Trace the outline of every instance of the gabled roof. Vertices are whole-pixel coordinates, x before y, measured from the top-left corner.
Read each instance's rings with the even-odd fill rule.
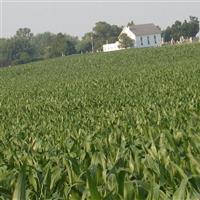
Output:
[[[161,30],[156,26],[152,23],[148,24],[144,24],[136,25],[129,26],[130,31],[132,31],[136,36],[145,35],[160,34],[161,34]]]

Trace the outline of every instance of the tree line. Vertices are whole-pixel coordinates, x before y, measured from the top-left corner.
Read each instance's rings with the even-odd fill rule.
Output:
[[[105,22],[97,22],[94,27],[92,31],[87,33],[80,39],[77,37],[61,33],[55,34],[48,32],[38,34],[34,35],[29,28],[20,28],[13,37],[6,39],[0,39],[0,67],[5,66],[27,63],[33,61],[62,56],[85,53],[94,51],[94,52],[102,50],[102,45],[107,42],[111,43],[117,40],[122,28],[116,25],[111,25]]]
[[[119,36],[123,28],[122,26],[112,25],[106,22],[100,22],[102,21],[96,23],[91,32],[86,33],[81,39],[73,36],[61,33],[55,34],[48,32],[38,34],[34,35],[29,28],[20,28],[13,37],[9,38],[0,38],[0,67],[12,65],[21,64],[27,63],[33,61],[62,56],[92,52],[102,51],[103,44],[108,43],[112,43],[120,39],[124,41],[124,44],[121,45],[126,48],[130,42],[128,38],[124,35]],[[181,21],[176,21],[171,27],[167,27],[162,33],[165,42],[169,41],[173,38],[175,40],[179,40],[180,36],[189,37],[195,37],[195,36],[199,30],[199,22],[197,17],[190,17],[190,21],[179,22]],[[133,20],[127,24],[130,25],[134,25]]]
[[[183,22],[176,20],[175,22],[171,27],[169,26],[162,32],[162,36],[165,42],[168,42],[172,40],[177,41],[183,36],[185,38],[190,38],[190,37],[194,38],[199,31],[199,21],[197,17],[191,16],[190,15],[189,20],[190,21],[184,20],[184,22]]]

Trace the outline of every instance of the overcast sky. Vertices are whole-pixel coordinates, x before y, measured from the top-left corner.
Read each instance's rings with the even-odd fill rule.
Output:
[[[147,23],[153,23],[160,26],[163,29],[172,24],[177,19],[182,21],[192,15],[200,18],[200,1],[189,1],[185,3],[176,1],[176,3],[170,2],[165,0],[161,0],[157,3],[148,2],[148,0],[141,2],[129,2],[132,0],[126,1],[116,2],[106,2],[100,1],[96,2],[91,0],[86,2],[85,0],[79,0],[79,2],[63,2],[66,0],[52,2],[48,2],[36,0],[21,0],[20,2],[8,0],[3,0],[1,17],[2,15],[2,32],[4,37],[8,37],[15,34],[16,30],[21,27],[29,27],[34,34],[47,31],[55,33],[61,32],[81,37],[87,32],[92,30],[92,28],[97,21],[105,21],[111,24],[125,25],[132,19],[136,24]]]

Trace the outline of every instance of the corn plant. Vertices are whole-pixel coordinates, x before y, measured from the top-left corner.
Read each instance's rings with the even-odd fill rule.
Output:
[[[122,200],[145,199],[150,200],[185,199],[200,200],[200,77],[200,44],[190,45],[149,49],[140,49],[124,50],[119,52],[82,55],[47,60],[0,70],[0,200],[23,200],[27,199],[36,200],[65,200]]]

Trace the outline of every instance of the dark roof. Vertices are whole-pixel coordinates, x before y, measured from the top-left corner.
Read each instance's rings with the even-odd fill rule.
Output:
[[[135,25],[129,26],[130,30],[136,35],[138,36],[143,35],[148,35],[157,34],[161,34],[161,30],[156,26],[152,23],[148,24]]]

